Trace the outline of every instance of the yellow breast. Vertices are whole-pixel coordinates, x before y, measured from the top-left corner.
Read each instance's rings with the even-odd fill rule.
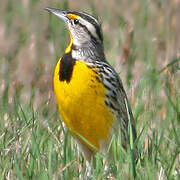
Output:
[[[104,102],[106,90],[102,83],[98,81],[96,77],[97,73],[96,74],[97,69],[92,69],[87,66],[84,62],[80,61],[76,61],[73,69],[72,76],[70,82],[64,81],[59,81],[59,68],[60,60],[56,66],[54,74],[54,88],[57,100],[59,110],[62,118],[68,128],[73,135],[77,137],[91,148],[92,148],[89,143],[99,149],[101,141],[107,141],[112,125],[114,121],[112,114],[106,106]]]

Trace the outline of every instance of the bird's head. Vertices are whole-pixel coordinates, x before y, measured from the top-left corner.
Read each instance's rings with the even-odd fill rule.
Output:
[[[92,41],[93,43],[102,44],[103,46],[103,36],[101,30],[101,26],[97,19],[90,15],[86,13],[80,12],[68,11],[51,8],[46,8],[47,11],[50,12],[58,17],[65,22],[65,23],[68,27],[70,34],[70,35],[73,40],[73,45],[78,46],[82,46]]]

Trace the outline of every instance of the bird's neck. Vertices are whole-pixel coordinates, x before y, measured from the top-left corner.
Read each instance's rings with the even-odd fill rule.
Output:
[[[104,60],[105,58],[104,52],[104,48],[103,48],[102,44],[97,43],[87,42],[86,44],[80,45],[76,46],[78,45],[73,45],[72,48],[72,52],[71,50],[72,56],[73,58],[79,60],[83,60],[89,62],[96,60]]]
[[[71,53],[73,59],[87,61],[87,62],[91,62],[95,60],[101,60],[99,61],[105,60],[104,49],[102,44],[100,43],[95,42],[91,41],[80,45],[73,44],[73,40],[71,35],[70,37],[70,42],[65,51],[65,53]]]

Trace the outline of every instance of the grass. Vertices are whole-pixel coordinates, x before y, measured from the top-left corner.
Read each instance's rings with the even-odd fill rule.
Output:
[[[0,179],[77,179],[85,173],[85,166],[84,159],[78,151],[77,146],[60,119],[56,106],[52,85],[53,69],[57,60],[61,56],[68,41],[68,34],[63,24],[56,18],[42,10],[46,7],[68,8],[92,12],[99,15],[103,23],[104,40],[107,59],[118,71],[124,83],[134,114],[137,126],[138,138],[136,143],[140,152],[140,157],[135,166],[130,147],[127,152],[120,146],[120,137],[113,137],[112,146],[113,158],[109,160],[110,168],[105,172],[104,154],[96,153],[97,168],[93,172],[93,179],[104,179],[108,178],[115,179],[156,179],[160,180],[167,179],[180,179],[180,141],[179,137],[180,127],[180,61],[179,52],[180,46],[179,31],[180,27],[179,20],[180,15],[178,9],[180,1],[140,1],[136,2],[115,0],[110,2],[102,1],[101,7],[96,1],[76,3],[65,1],[53,1],[49,4],[39,1],[32,0],[27,2],[19,0],[15,1],[10,0],[1,2],[2,9],[0,13],[0,61]]]

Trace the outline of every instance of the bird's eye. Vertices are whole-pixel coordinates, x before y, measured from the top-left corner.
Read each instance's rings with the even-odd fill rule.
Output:
[[[74,19],[74,24],[78,24],[79,20],[78,19]]]

